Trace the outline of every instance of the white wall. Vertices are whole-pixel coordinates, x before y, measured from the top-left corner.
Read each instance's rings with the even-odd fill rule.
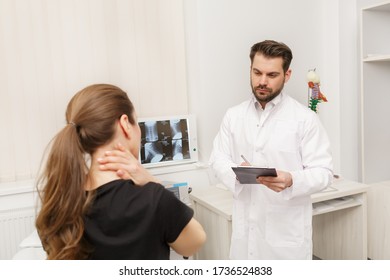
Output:
[[[360,91],[359,86],[360,82],[359,65],[359,42],[358,33],[359,35],[358,13],[356,5],[356,0],[345,0],[340,2],[339,45],[340,52],[339,59],[339,75],[340,114],[340,158],[341,174],[345,177],[355,180],[360,180],[359,170],[360,152],[359,145],[360,141],[359,122],[359,107]]]
[[[15,181],[30,179],[36,176],[44,149],[50,140],[65,124],[65,108],[71,97],[85,86],[95,83],[112,83],[126,91],[133,102],[140,117],[183,114],[187,113],[186,73],[182,0],[29,0],[0,0],[0,146],[3,151],[0,163],[0,182]]]
[[[330,137],[333,151],[336,172],[350,179],[358,179],[358,83],[357,5],[377,2],[366,0],[300,0],[292,1],[278,0],[272,1],[256,0],[184,0],[185,42],[187,73],[188,111],[197,115],[198,125],[200,159],[207,162],[212,147],[212,143],[226,109],[250,97],[249,74],[249,49],[255,43],[264,39],[273,39],[287,43],[293,50],[294,58],[292,64],[293,76],[286,86],[288,93],[303,103],[307,104],[307,86],[305,77],[307,70],[315,67],[321,77],[322,89],[330,102],[319,105],[319,114]],[[114,5],[109,0],[91,1],[39,1],[23,0],[15,3],[11,0],[1,0],[2,8],[29,3],[21,10],[13,9],[9,12],[2,9],[1,30],[4,45],[0,44],[0,61],[12,66],[11,70],[21,75],[27,81],[24,85],[15,83],[14,91],[22,87],[31,103],[41,102],[43,108],[54,104],[59,113],[54,117],[32,106],[20,102],[28,128],[26,136],[15,126],[9,129],[5,122],[10,107],[2,105],[0,126],[2,131],[8,131],[0,141],[6,148],[6,160],[1,162],[3,171],[16,162],[22,162],[28,157],[38,165],[40,158],[37,153],[26,152],[26,147],[20,144],[18,149],[8,149],[15,136],[33,138],[39,154],[55,131],[63,125],[63,112],[68,96],[87,82],[101,81],[119,83],[131,92],[136,92],[134,98],[142,116],[162,114],[156,111],[179,110],[174,104],[161,105],[160,99],[144,98],[145,93],[152,92],[160,98],[159,83],[152,78],[158,76],[168,94],[185,102],[185,82],[180,78],[175,79],[178,84],[174,93],[166,86],[165,71],[155,71],[153,58],[158,58],[165,67],[173,67],[169,56],[160,57],[159,53],[145,50],[141,45],[136,48],[145,71],[152,74],[139,77],[145,88],[137,88],[127,79],[127,75],[135,75],[130,56],[132,43],[128,38],[132,20],[130,5],[143,3],[139,1],[117,0]],[[106,14],[103,20],[116,19],[107,25],[98,20],[99,25],[87,23],[79,31],[74,23],[65,20],[69,16],[80,21],[87,13],[91,15]],[[9,83],[18,79],[16,74],[11,80],[4,78],[11,73],[4,67],[3,88],[0,93],[5,105],[10,99],[16,105],[19,101],[9,93]],[[147,19],[138,13],[133,21],[148,30],[160,22],[148,13]],[[19,49],[28,59],[24,63],[29,67],[19,67],[9,61],[10,54],[15,55]],[[51,91],[57,96],[53,100],[40,97],[41,91]],[[104,36],[98,32],[103,28],[110,43],[106,45],[92,44],[93,39],[100,43],[105,42]],[[147,32],[141,38],[153,51],[153,39],[148,39]],[[149,0],[144,9],[156,8],[159,1]],[[81,40],[68,40],[76,30]],[[42,133],[36,133],[35,122],[42,126]],[[160,25],[160,34],[166,34],[165,25]],[[93,32],[85,38],[79,34],[87,34],[88,27]],[[89,54],[88,44],[96,46]],[[62,24],[55,14],[59,14],[64,19]],[[21,25],[29,21],[33,22],[33,26]],[[87,65],[94,65],[89,74]],[[182,28],[176,24],[176,33]],[[72,14],[72,8],[79,12]],[[182,57],[181,51],[175,56]],[[102,57],[98,62],[94,57]],[[161,35],[167,42],[167,36]],[[72,68],[78,69],[73,74]]]
[[[307,85],[305,77],[308,69],[316,68],[321,78],[321,89],[330,101],[319,105],[319,115],[330,137],[334,158],[335,172],[345,177],[356,180],[358,176],[358,142],[357,93],[358,75],[356,64],[358,43],[356,36],[358,26],[356,20],[356,0],[305,0],[291,1],[277,0],[273,1],[245,0],[187,0],[184,5],[185,11],[187,63],[187,74],[189,111],[197,115],[198,123],[199,148],[202,160],[207,161],[212,148],[212,140],[216,134],[226,109],[250,97],[251,93],[249,83],[249,50],[254,43],[267,39],[282,41],[291,47],[294,56],[292,64],[293,76],[285,87],[289,94],[307,105]]]

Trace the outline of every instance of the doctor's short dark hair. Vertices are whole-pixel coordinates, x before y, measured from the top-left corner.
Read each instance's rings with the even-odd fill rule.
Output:
[[[251,64],[252,66],[254,57],[257,53],[262,55],[267,58],[274,58],[281,57],[283,60],[283,69],[285,73],[286,73],[290,66],[293,57],[291,49],[285,44],[281,42],[277,42],[272,40],[267,40],[254,44],[251,48],[250,54]]]

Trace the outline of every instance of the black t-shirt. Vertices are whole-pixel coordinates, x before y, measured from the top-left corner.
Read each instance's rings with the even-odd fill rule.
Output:
[[[161,185],[151,182],[141,187],[137,186],[130,180],[116,180],[103,185],[96,190],[96,196],[85,218],[85,229],[84,238],[92,247],[93,251],[89,259],[169,259],[170,249],[168,243],[174,242],[193,216],[193,210],[182,202],[170,191],[166,189]]]

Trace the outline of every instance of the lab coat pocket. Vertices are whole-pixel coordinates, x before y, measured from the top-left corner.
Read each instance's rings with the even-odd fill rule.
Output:
[[[298,247],[303,244],[304,236],[304,206],[269,206],[267,209],[266,221],[266,225],[265,236],[267,241],[271,246],[276,247]]]

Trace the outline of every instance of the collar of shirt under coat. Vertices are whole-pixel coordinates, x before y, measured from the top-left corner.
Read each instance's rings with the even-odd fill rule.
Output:
[[[283,90],[280,94],[270,101],[266,103],[264,110],[261,105],[253,95],[252,99],[253,105],[254,106],[258,116],[259,124],[261,127],[269,116],[272,111],[280,104],[284,97]]]

